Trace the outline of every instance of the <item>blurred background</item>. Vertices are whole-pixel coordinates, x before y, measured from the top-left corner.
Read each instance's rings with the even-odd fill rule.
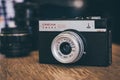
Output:
[[[8,29],[11,28],[15,27],[16,28],[19,30],[28,30],[28,33],[30,33],[32,37],[31,39],[32,41],[32,50],[37,50],[37,40],[38,24],[38,20],[43,19],[60,19],[60,18],[64,19],[73,18],[81,16],[99,16],[106,17],[108,20],[108,29],[109,27],[112,31],[112,42],[115,43],[120,44],[120,26],[119,28],[120,22],[120,8],[119,10],[120,4],[119,6],[120,1],[118,0],[0,0],[0,33],[2,33],[2,30],[7,27]],[[0,41],[0,45],[2,44]]]

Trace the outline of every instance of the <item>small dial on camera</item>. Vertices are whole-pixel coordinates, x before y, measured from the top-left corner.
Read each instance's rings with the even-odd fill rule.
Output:
[[[84,50],[84,44],[82,38],[76,33],[72,31],[65,31],[59,34],[59,35],[55,37],[51,45],[52,55],[53,53],[54,58],[58,61],[62,63],[73,63],[77,61],[82,57],[83,53],[85,53]]]

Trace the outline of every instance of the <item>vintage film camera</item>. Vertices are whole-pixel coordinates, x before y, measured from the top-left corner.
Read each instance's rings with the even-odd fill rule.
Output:
[[[88,18],[84,18],[75,20],[74,19],[70,20],[40,20],[39,23],[39,42],[38,40],[39,46],[39,61],[40,63],[55,64],[72,65],[76,65],[95,66],[107,66],[111,64],[111,29],[110,31],[107,27],[107,20],[103,18],[91,17],[86,17]]]

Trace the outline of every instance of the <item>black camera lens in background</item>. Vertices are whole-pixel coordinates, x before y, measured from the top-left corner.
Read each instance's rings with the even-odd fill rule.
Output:
[[[29,55],[29,54],[31,50],[32,45],[31,42],[31,36],[27,30],[22,30],[14,28],[11,28],[7,29],[2,29],[2,33],[0,34],[1,44],[1,52],[7,56],[5,57],[17,57]]]
[[[38,40],[37,42],[38,38],[37,35],[38,37],[38,21],[37,17],[38,15],[37,8],[38,8],[36,3],[34,2],[27,1],[23,3],[17,3],[15,4],[15,8],[16,14],[15,12],[16,16],[16,19],[15,17],[16,21],[16,24],[21,27],[21,26],[25,26],[29,31],[30,35],[31,33],[32,39],[32,46],[33,44],[32,50],[37,50],[37,44]],[[24,24],[26,25],[23,25]]]
[[[60,46],[60,51],[65,55],[71,54],[70,53],[72,49],[69,43],[67,42],[63,42]]]
[[[39,40],[35,38],[37,38],[37,36],[33,36],[37,34],[37,29],[36,29],[37,27],[36,26],[38,25],[36,19],[37,21],[36,16],[36,11],[34,5],[35,7],[35,4],[28,1],[29,2],[27,2],[23,0],[23,2],[19,2],[20,1],[18,0],[17,0],[18,2],[15,2],[16,0],[15,1],[13,0],[3,0],[1,1],[2,5],[2,9],[5,23],[2,28],[0,34],[0,52],[7,56],[8,57],[17,57],[29,55],[32,50],[33,52],[33,48],[36,48],[37,47],[35,43],[38,42],[34,40]]]

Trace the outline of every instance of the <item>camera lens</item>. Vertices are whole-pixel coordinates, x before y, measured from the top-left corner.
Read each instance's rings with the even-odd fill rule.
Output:
[[[31,50],[32,45],[31,42],[31,35],[26,31],[28,30],[20,30],[19,28],[19,30],[15,28],[11,28],[7,29],[2,29],[2,33],[0,35],[0,39],[1,45],[0,50],[1,48],[1,53],[2,53],[7,57],[17,57],[29,55],[29,54]]]
[[[82,56],[85,52],[84,51],[84,45],[82,37],[77,34],[76,32],[72,31],[65,31],[61,33],[54,38],[52,42],[51,47],[52,54],[55,59],[61,63],[74,63],[79,60],[80,60]]]
[[[60,50],[63,54],[68,55],[72,50],[72,49],[69,43],[65,42],[63,42],[60,46]]]

